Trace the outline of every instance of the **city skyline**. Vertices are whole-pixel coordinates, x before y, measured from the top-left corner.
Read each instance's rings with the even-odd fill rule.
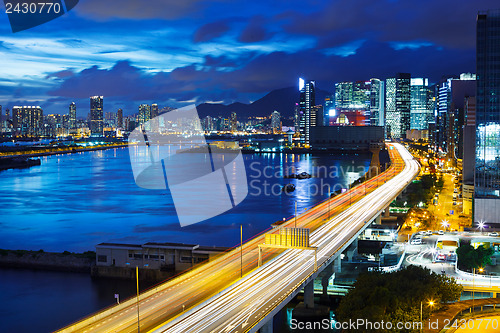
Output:
[[[0,16],[0,31],[2,35],[0,50],[6,66],[0,81],[0,105],[39,105],[50,113],[62,113],[73,100],[80,106],[89,96],[104,95],[112,109],[122,108],[126,115],[140,103],[155,103],[175,107],[206,102],[226,103],[254,101],[272,90],[291,86],[298,76],[313,78],[322,89],[332,90],[333,83],[375,77],[384,79],[398,72],[409,72],[416,77],[429,77],[431,82],[436,82],[444,75],[474,72],[474,21],[478,10],[494,7],[493,0],[464,4],[459,11],[449,16],[440,14],[454,3],[449,1],[408,4],[389,1],[369,4],[359,1],[339,1],[327,4],[296,2],[271,7],[263,2],[248,6],[238,2],[228,4],[193,1],[175,6],[154,1],[142,11],[137,11],[132,2],[122,2],[112,10],[114,3],[103,4],[88,0],[57,20],[23,32],[12,34],[5,13]],[[78,108],[78,115],[83,116],[84,108]],[[345,12],[350,14],[348,20],[343,19]]]

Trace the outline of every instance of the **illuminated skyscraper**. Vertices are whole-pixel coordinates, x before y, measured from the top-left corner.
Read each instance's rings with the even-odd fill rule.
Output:
[[[352,105],[353,97],[353,82],[341,82],[335,84],[335,107],[338,109],[348,109]]]
[[[274,134],[275,133],[281,132],[281,123],[280,114],[279,112],[275,110],[271,115],[271,126]]]
[[[418,130],[428,130],[428,124],[433,118],[434,105],[433,100],[433,91],[428,85],[428,78],[412,78],[410,82],[411,88],[411,99],[410,122],[410,128]]]
[[[236,132],[237,130],[237,116],[236,112],[232,112],[230,118],[230,131],[232,132]]]
[[[138,121],[140,125],[144,124],[150,120],[151,118],[151,109],[150,105],[146,104],[140,104],[139,106],[139,110]]]
[[[13,131],[16,136],[39,136],[43,134],[43,111],[40,106],[14,106],[12,109]]]
[[[384,126],[384,82],[375,78],[371,78],[370,97],[370,125],[375,126]]]
[[[393,138],[400,139],[406,138],[406,131],[410,129],[410,81],[411,75],[408,73],[398,73],[395,77],[386,79],[386,119],[387,135]]]
[[[71,129],[76,128],[76,105],[73,101],[69,106],[69,122],[68,127]]]
[[[477,19],[476,58],[477,82],[476,109],[476,143],[475,180],[474,222],[495,223],[500,223],[500,65],[500,10],[489,10],[478,14]]]
[[[335,105],[334,96],[326,96],[325,99],[323,114],[324,114],[324,126],[329,126],[330,124],[330,114],[335,115]]]
[[[310,140],[310,126],[316,126],[316,110],[312,110],[315,105],[315,81],[305,81],[300,77],[299,82],[300,99],[299,102],[300,111],[299,130],[301,136],[301,141],[308,145]]]
[[[103,136],[103,96],[94,96],[90,98],[90,129],[92,135]]]
[[[118,128],[122,128],[123,126],[123,111],[120,107],[117,111],[116,125]]]

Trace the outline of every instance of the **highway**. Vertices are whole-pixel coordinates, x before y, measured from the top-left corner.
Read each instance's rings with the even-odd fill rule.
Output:
[[[264,256],[264,265],[257,269],[258,245],[265,241],[262,233],[247,242],[243,245],[243,258],[244,276],[240,279],[240,247],[236,248],[212,261],[198,266],[188,272],[181,275],[141,294],[139,300],[140,332],[244,332],[249,330],[314,272],[314,252],[302,250],[266,250]],[[407,151],[400,144],[390,144],[391,166],[387,171],[354,188],[350,191],[323,202],[297,217],[297,227],[311,228],[311,244],[318,247],[318,266],[322,264],[344,245],[368,222],[390,203],[418,173],[419,165]],[[56,332],[137,332],[137,305],[135,297],[93,315]],[[292,218],[282,226],[293,227],[296,219]]]

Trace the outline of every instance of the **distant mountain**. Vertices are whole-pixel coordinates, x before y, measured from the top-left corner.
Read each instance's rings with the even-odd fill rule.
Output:
[[[246,104],[237,102],[229,105],[220,104],[204,103],[197,106],[197,109],[200,117],[204,117],[209,115],[214,117],[218,116],[229,117],[232,112],[236,112],[239,119],[240,118],[254,116],[269,116],[274,110],[279,111],[282,117],[288,117],[293,115],[295,104],[299,102],[299,90],[295,87],[289,87],[271,91],[266,95],[250,104]],[[323,105],[325,97],[331,94],[326,91],[317,88],[316,93],[316,105]]]

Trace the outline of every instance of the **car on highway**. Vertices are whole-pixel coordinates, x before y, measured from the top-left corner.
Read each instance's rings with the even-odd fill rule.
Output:
[[[422,239],[420,238],[415,238],[411,240],[410,244],[413,245],[421,245],[422,243]]]
[[[490,232],[488,235],[488,236],[493,237],[498,237],[499,234],[496,232]]]
[[[438,254],[436,258],[438,260],[446,260],[446,255],[444,254]]]
[[[438,233],[438,235],[444,235],[444,231],[443,230],[439,230]]]

